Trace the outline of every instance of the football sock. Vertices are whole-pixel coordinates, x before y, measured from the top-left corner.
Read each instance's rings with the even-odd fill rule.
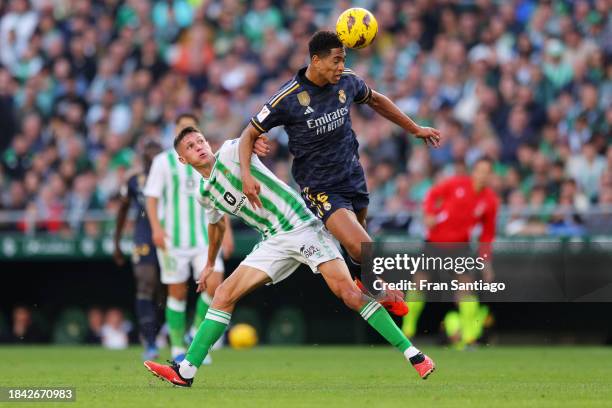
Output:
[[[403,318],[402,329],[403,333],[408,337],[412,337],[416,335],[418,321],[423,310],[425,306],[425,299],[424,295],[420,292],[409,292],[407,299],[407,304],[409,309],[409,313]]]
[[[140,333],[142,336],[147,347],[154,347],[155,345],[156,332],[157,328],[155,305],[153,300],[149,299],[136,299],[136,311]]]
[[[459,303],[459,313],[461,328],[461,339],[464,344],[471,344],[477,339],[478,331],[478,313],[480,306],[476,296],[466,296]]]
[[[165,314],[168,327],[169,337],[173,355],[179,354],[184,348],[183,337],[185,333],[186,319],[186,301],[181,301],[169,296],[167,299]]]
[[[181,367],[190,365],[196,368],[200,367],[210,348],[223,334],[231,319],[231,314],[217,309],[209,308],[204,321],[200,326],[193,341],[188,350],[183,364],[181,362]],[[186,368],[186,374],[189,375],[192,368]],[[180,374],[185,378],[190,378],[185,376],[181,369]]]
[[[196,309],[191,329],[192,336],[194,336],[203,320],[208,310],[209,306],[212,301],[211,297],[205,292],[202,292],[198,297],[196,303]]]
[[[412,344],[406,337],[395,323],[386,310],[378,303],[374,301],[368,301],[360,310],[360,314],[368,323],[371,326],[391,344],[403,353],[407,351],[412,345]],[[417,350],[414,347],[412,351]]]

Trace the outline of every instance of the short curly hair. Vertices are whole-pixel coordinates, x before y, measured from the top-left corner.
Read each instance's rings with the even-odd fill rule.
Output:
[[[321,30],[316,32],[309,41],[309,48],[310,58],[316,55],[321,58],[329,55],[332,49],[337,48],[343,48],[344,46],[340,40],[335,32],[325,30]]]

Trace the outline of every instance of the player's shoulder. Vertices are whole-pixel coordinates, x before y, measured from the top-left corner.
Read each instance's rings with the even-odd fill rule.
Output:
[[[136,182],[138,177],[143,174],[141,170],[133,168],[127,171],[125,181],[126,179],[126,184],[130,185],[135,183]]]
[[[297,91],[301,86],[299,82],[294,78],[284,83],[274,95],[269,99],[267,103],[270,107],[274,108],[281,104],[281,102],[288,100],[287,97]]]
[[[168,157],[171,149],[167,149],[162,151],[155,156],[152,161],[153,165],[158,165],[161,163],[165,163],[168,161]]]
[[[344,81],[352,83],[363,81],[359,75],[356,72],[349,68],[345,68],[342,73],[341,77],[341,81]]]
[[[215,157],[221,160],[230,159],[234,157],[238,154],[239,148],[239,138],[234,138],[236,139],[231,139],[224,142],[215,153]]]
[[[349,68],[345,68],[343,71],[342,75],[343,77],[358,76],[353,70]]]

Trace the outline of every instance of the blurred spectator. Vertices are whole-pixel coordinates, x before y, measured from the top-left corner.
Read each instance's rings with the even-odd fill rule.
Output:
[[[331,27],[340,12],[352,5],[349,1],[322,2],[251,0],[122,0],[106,2],[37,2],[14,0],[0,5],[0,207],[26,211],[8,229],[25,231],[86,232],[94,237],[105,234],[105,227],[87,219],[87,210],[100,209],[112,215],[114,197],[145,137],[159,139],[166,148],[172,144],[175,117],[185,111],[201,112],[204,130],[215,146],[237,135],[259,106],[308,62],[307,38],[317,29]],[[422,123],[442,128],[444,137],[440,150],[426,149],[364,106],[355,107],[351,116],[372,194],[371,215],[378,211],[399,212],[420,202],[433,181],[445,175],[459,174],[483,155],[494,159],[495,187],[508,205],[523,200],[544,212],[538,222],[547,222],[556,205],[570,205],[582,215],[588,209],[595,209],[607,196],[606,167],[612,171],[612,82],[609,5],[607,1],[487,1],[451,2],[440,0],[408,2],[387,0],[362,4],[372,10],[379,21],[379,36],[371,47],[357,51],[348,50],[347,65],[365,79],[372,88],[385,92],[406,112]],[[287,137],[281,128],[269,133],[275,147],[264,162],[285,177],[288,166]]]
[[[509,196],[509,218],[505,222],[505,234],[509,236],[521,236],[544,235],[547,230],[546,224],[536,219],[530,219],[528,212],[527,204],[524,194],[519,190],[514,190]]]
[[[101,344],[102,338],[102,329],[104,322],[104,314],[102,310],[98,307],[93,307],[89,309],[87,315],[88,325],[88,329],[87,334],[85,339],[86,343],[91,344]]]
[[[567,172],[571,177],[575,179],[580,187],[591,201],[594,201],[597,197],[600,178],[606,166],[606,162],[604,158],[597,154],[595,147],[592,143],[587,143],[582,146],[582,151],[580,155],[574,155],[569,158],[567,165]]]
[[[131,330],[131,323],[125,319],[122,311],[117,308],[111,308],[106,313],[104,319],[104,323],[101,329],[101,338],[103,347],[116,350],[128,348],[129,343],[129,339],[128,335]]]
[[[48,337],[44,333],[33,321],[32,316],[32,312],[30,308],[26,306],[18,305],[12,311],[12,323],[10,331],[6,340],[12,343],[39,343],[47,341]]]

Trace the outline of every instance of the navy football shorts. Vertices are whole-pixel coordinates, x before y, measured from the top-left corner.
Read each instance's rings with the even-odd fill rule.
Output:
[[[336,211],[342,208],[345,208],[356,213],[367,207],[369,203],[369,195],[366,189],[361,189],[351,192],[340,192],[316,190],[311,190],[308,186],[301,191],[302,197],[310,210],[325,224],[328,218]]]

